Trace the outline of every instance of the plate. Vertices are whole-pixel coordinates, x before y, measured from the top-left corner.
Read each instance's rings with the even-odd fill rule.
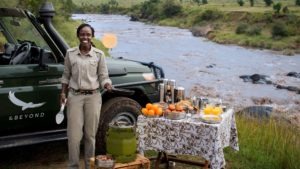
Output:
[[[194,119],[199,120],[206,123],[213,124],[217,124],[221,122],[222,121],[222,117],[221,116],[211,115],[200,115],[202,116],[194,117]]]

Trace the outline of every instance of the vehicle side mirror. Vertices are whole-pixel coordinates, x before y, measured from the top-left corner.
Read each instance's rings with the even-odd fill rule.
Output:
[[[44,49],[40,49],[39,56],[39,69],[40,71],[44,71],[48,69],[48,65],[47,65],[43,62],[44,58],[43,60],[44,54]]]

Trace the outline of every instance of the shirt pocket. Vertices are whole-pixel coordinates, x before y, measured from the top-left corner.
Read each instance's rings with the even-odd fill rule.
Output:
[[[89,63],[89,70],[93,73],[97,73],[98,63],[96,60],[90,60]]]
[[[72,73],[74,76],[78,76],[79,70],[80,68],[77,62],[78,61],[73,61],[72,63],[71,61]]]

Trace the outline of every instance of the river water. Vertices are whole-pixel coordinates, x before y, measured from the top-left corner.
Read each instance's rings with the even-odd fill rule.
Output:
[[[239,76],[244,75],[261,74],[269,76],[272,81],[280,85],[300,87],[300,79],[286,76],[288,72],[300,72],[300,55],[288,56],[282,55],[268,50],[250,49],[233,45],[224,45],[211,42],[204,38],[194,37],[189,30],[170,27],[166,27],[147,24],[139,22],[131,22],[127,16],[115,15],[83,14],[75,14],[71,18],[82,20],[92,25],[95,29],[95,37],[101,39],[104,33],[113,33],[117,35],[118,39],[118,45],[109,52],[114,57],[122,57],[147,62],[153,62],[163,67],[167,79],[175,79],[178,86],[185,87],[187,96],[196,95],[221,98],[225,101],[236,107],[241,107],[250,106],[256,104],[267,104],[280,109],[284,111],[300,113],[300,94],[283,89],[279,90],[274,85],[245,83]]]

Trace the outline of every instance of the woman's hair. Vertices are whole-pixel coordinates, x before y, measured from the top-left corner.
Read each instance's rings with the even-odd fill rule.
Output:
[[[77,32],[77,37],[79,37],[80,30],[85,27],[89,27],[91,29],[92,33],[92,37],[94,37],[94,33],[95,33],[94,29],[91,25],[84,23],[82,24],[79,26],[78,25]]]

